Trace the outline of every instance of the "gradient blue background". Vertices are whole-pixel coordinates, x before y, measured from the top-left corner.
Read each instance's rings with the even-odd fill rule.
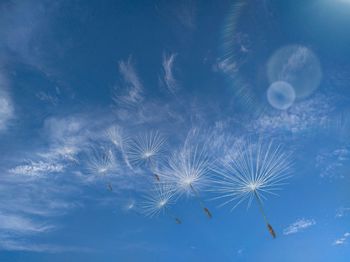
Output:
[[[349,148],[350,128],[349,93],[350,81],[350,0],[224,1],[11,1],[1,0],[0,5],[0,66],[1,92],[10,109],[0,109],[0,261],[231,261],[350,261],[350,237],[343,237],[350,229],[350,153]],[[116,122],[131,136],[154,127],[170,137],[171,145],[178,144],[192,126],[208,131],[224,125],[222,132],[228,135],[241,136],[249,134],[265,135],[283,142],[293,153],[293,175],[277,197],[271,196],[265,204],[266,212],[279,237],[271,240],[255,203],[248,210],[245,203],[230,213],[230,207],[216,208],[220,202],[211,200],[210,194],[203,195],[214,217],[208,221],[194,199],[180,199],[172,208],[184,223],[178,226],[166,216],[150,219],[136,212],[124,211],[129,199],[139,199],[149,185],[142,175],[126,175],[115,180],[113,193],[106,190],[104,182],[97,179],[90,181],[84,173],[85,148],[99,140],[105,128]],[[298,100],[285,112],[269,107],[265,94],[268,83],[264,74],[269,57],[279,48],[292,43],[308,47],[318,56],[322,70],[322,80],[317,90],[307,98]],[[232,77],[221,62],[228,56],[234,62],[226,36],[237,31],[246,34],[248,57],[238,53],[237,63],[245,63],[238,71],[240,81]],[[112,97],[136,87],[124,80],[134,72],[140,82],[142,99],[136,104],[143,109],[127,108],[122,110]],[[259,102],[247,105],[237,92],[241,79],[248,81]],[[177,90],[173,92],[164,78],[164,61],[173,54],[175,59],[171,67]],[[300,220],[310,222],[303,228],[297,228],[295,234],[284,234],[287,228]],[[75,152],[55,155],[55,150],[67,144],[74,145]],[[41,168],[37,173],[32,170],[15,172],[15,167],[36,166]],[[61,165],[62,171],[51,172],[54,165]],[[265,124],[261,119],[270,120],[275,124]],[[125,73],[120,69],[123,62],[127,69]],[[341,238],[345,238],[342,244],[334,244]],[[123,175],[125,166],[117,172]],[[244,2],[244,8],[236,8]]]

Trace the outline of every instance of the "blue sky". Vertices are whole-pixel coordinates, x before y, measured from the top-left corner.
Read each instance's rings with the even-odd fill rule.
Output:
[[[350,256],[350,143],[350,72],[350,36],[347,32],[350,24],[350,0],[296,0],[274,1],[267,0],[179,1],[13,1],[1,0],[0,5],[0,193],[0,261],[296,261],[347,261]],[[239,146],[242,141],[258,143],[259,139],[279,144],[290,165],[290,175],[276,195],[267,195],[263,202],[264,209],[278,236],[274,240],[268,233],[256,201],[243,203],[233,210],[234,203],[219,207],[223,201],[217,188],[217,171],[227,159],[239,160]],[[170,191],[172,205],[158,215],[150,218],[145,211],[145,200],[158,184],[151,172],[159,173],[162,187],[171,173],[172,163],[181,169],[186,165],[180,160],[198,147],[205,157],[206,171],[197,184],[201,200],[213,215],[212,219],[206,218],[193,192]],[[132,146],[154,134],[164,139],[164,147],[157,158],[142,164],[134,159]],[[182,224],[176,224],[171,214],[181,218]]]

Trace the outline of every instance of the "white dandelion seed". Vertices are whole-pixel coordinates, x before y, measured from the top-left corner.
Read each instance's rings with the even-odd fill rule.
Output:
[[[135,209],[136,204],[135,200],[132,199],[128,201],[125,206],[124,209],[128,211],[131,210]]]
[[[128,143],[127,153],[130,163],[135,166],[140,166],[144,165],[153,171],[156,162],[164,158],[164,148],[166,140],[158,131],[153,131],[137,137]],[[153,172],[155,177],[159,182],[159,176]]]
[[[149,192],[144,198],[144,201],[140,203],[141,205],[141,212],[145,215],[152,218],[161,214],[165,214],[169,216],[174,219],[175,219],[176,223],[181,224],[181,220],[173,214],[169,207],[171,205],[175,203],[174,198],[174,193],[169,185],[161,184],[156,184],[154,189]]]
[[[122,134],[122,129],[121,127],[116,125],[112,125],[112,126],[108,128],[105,132],[105,134],[107,138],[113,145],[119,149],[123,148],[124,142],[124,138]]]
[[[124,203],[123,201],[122,208],[122,210],[125,212],[134,212],[138,214],[140,214],[140,206],[139,208],[140,203],[136,202],[135,199],[131,198],[130,199],[126,199]]]
[[[88,157],[86,172],[89,174],[96,176],[100,176],[104,177],[113,173],[116,169],[116,163],[114,155],[112,150],[103,148],[101,149],[92,149],[91,152]],[[112,185],[109,181],[107,184],[107,188],[111,191],[113,190]]]
[[[281,186],[285,185],[285,180],[291,176],[291,170],[292,164],[290,154],[285,153],[282,149],[281,145],[274,144],[273,141],[265,142],[261,139],[255,144],[248,142],[238,143],[235,148],[236,154],[225,161],[222,161],[221,166],[217,166],[212,170],[218,175],[217,179],[213,181],[216,185],[216,191],[220,194],[216,199],[227,199],[220,206],[231,203],[235,203],[232,210],[247,199],[249,207],[255,198],[259,208],[271,235],[275,238],[276,234],[267,219],[263,207],[262,200],[266,199],[266,195],[271,194],[276,195],[276,191],[281,190]]]
[[[184,148],[178,152],[174,153],[167,163],[168,165],[164,170],[160,170],[159,173],[161,180],[172,185],[174,187],[175,193],[182,195],[184,194],[188,196],[194,195],[198,200],[201,206],[205,212],[210,219],[212,216],[208,208],[205,206],[203,201],[198,192],[207,186],[209,181],[207,176],[210,169],[211,162],[208,156],[205,151],[197,146],[191,147],[186,144]]]

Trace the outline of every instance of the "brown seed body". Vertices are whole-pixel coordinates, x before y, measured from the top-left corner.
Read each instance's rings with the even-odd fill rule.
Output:
[[[209,218],[211,219],[212,217],[212,215],[208,208],[204,207],[204,210],[208,217]]]
[[[274,230],[270,224],[267,224],[267,225],[269,232],[273,238],[276,238],[276,234]]]

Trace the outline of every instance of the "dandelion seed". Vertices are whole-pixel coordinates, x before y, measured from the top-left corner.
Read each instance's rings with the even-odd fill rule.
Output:
[[[131,210],[135,208],[135,201],[133,200],[129,200],[127,204],[125,206],[125,210]]]
[[[155,177],[159,182],[159,176],[153,172],[154,166],[156,161],[161,160],[163,157],[164,150],[165,140],[157,131],[153,131],[140,136],[139,136],[128,144],[128,148],[127,153],[129,160],[133,166],[140,166],[144,165],[152,171]]]
[[[87,167],[86,171],[90,174],[105,177],[105,176],[110,174],[115,170],[116,166],[116,164],[113,152],[111,149],[105,149],[103,148],[98,150],[94,149],[92,150],[88,160]],[[113,190],[112,186],[110,182],[107,183],[107,188],[111,191]]]
[[[105,132],[107,139],[113,143],[116,147],[120,149],[123,148],[124,143],[124,139],[122,135],[122,131],[121,127],[114,125],[110,127],[105,131]]]
[[[282,151],[281,145],[276,145],[271,141],[267,143],[260,140],[255,144],[248,142],[238,143],[236,149],[236,155],[231,157],[227,160],[222,162],[220,167],[217,166],[212,170],[219,175],[217,180],[213,181],[216,185],[216,190],[220,195],[216,199],[226,199],[222,206],[231,203],[235,203],[232,210],[247,199],[249,208],[254,198],[256,200],[260,211],[271,235],[274,239],[277,235],[268,221],[263,208],[262,199],[266,199],[265,195],[270,194],[276,195],[275,191],[281,190],[281,186],[285,185],[285,180],[289,178],[291,174],[291,162],[290,155]]]
[[[137,214],[139,214],[143,213],[143,209],[141,209],[140,204],[140,202],[136,202],[135,199],[131,198],[127,199],[126,199],[124,203],[122,205],[122,210],[125,212],[133,212]]]
[[[155,188],[147,195],[145,196],[144,200],[141,204],[142,209],[142,213],[151,218],[157,216],[161,214],[165,214],[174,219],[177,224],[181,224],[181,220],[176,216],[174,214],[169,207],[171,205],[175,202],[173,198],[174,195],[172,189],[168,185],[160,184],[156,184]]]
[[[194,195],[197,199],[201,207],[209,218],[213,217],[209,210],[205,205],[199,193],[199,190],[203,189],[208,183],[207,175],[209,170],[210,162],[208,157],[204,150],[200,150],[198,146],[192,147],[185,145],[185,147],[180,151],[172,155],[168,162],[168,167],[163,170],[160,170],[159,172],[161,179],[173,186],[176,193],[180,195],[184,194],[188,196]]]

